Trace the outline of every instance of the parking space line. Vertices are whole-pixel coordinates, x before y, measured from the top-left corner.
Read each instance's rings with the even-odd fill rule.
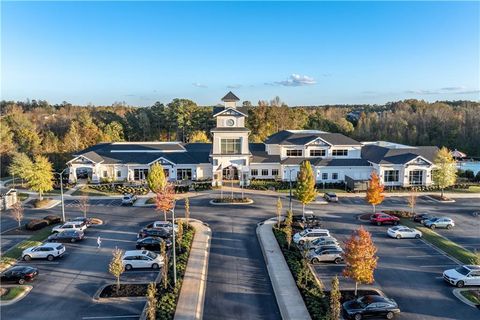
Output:
[[[99,316],[87,317],[83,317],[81,318],[85,320],[90,319],[108,319],[125,318],[138,318],[141,316],[139,315],[125,315],[121,316]]]
[[[442,254],[438,253],[434,253],[432,254],[418,255],[406,256],[406,258],[421,258],[435,256],[443,256]]]
[[[445,264],[441,265],[430,265],[418,266],[421,268],[442,267],[446,267],[457,266],[457,264]]]

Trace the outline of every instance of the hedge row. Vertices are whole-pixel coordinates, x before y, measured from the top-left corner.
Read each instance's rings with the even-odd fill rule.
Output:
[[[99,184],[97,185],[90,185],[89,187],[92,189],[97,190],[102,192],[113,193],[115,192],[125,194],[125,193],[139,195],[144,195],[148,193],[149,189],[143,186],[127,186],[119,184]]]
[[[33,219],[28,222],[25,226],[27,230],[39,230],[50,225],[53,225],[61,222],[61,218],[59,216],[53,215],[49,215],[41,219]]]
[[[249,186],[246,188],[256,190],[286,190],[290,188],[290,181],[263,180],[259,179],[252,179]],[[326,189],[345,189],[345,185],[344,182],[340,182],[336,183],[316,183],[316,189],[320,191],[325,188]],[[295,189],[297,184],[296,181],[291,181],[292,189]]]

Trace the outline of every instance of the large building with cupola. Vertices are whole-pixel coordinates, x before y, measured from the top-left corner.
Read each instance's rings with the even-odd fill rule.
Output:
[[[150,166],[157,162],[162,165],[169,180],[180,183],[203,180],[212,181],[212,185],[220,185],[227,180],[237,180],[246,186],[252,179],[273,179],[287,181],[295,181],[302,161],[309,161],[312,165],[317,183],[335,183],[344,182],[351,186],[356,186],[369,179],[372,172],[376,170],[385,186],[398,186],[402,187],[428,185],[432,183],[433,160],[439,148],[429,146],[415,147],[382,141],[368,142],[360,142],[341,134],[314,130],[286,130],[275,133],[262,143],[249,143],[250,131],[245,125],[248,112],[246,108],[237,106],[239,99],[234,93],[230,92],[222,98],[223,106],[213,107],[213,116],[217,124],[211,131],[212,143],[150,142],[123,142],[101,143],[76,153],[68,163],[70,182],[76,182],[85,179],[93,183],[100,183],[104,181],[131,182],[144,183],[147,176]]]

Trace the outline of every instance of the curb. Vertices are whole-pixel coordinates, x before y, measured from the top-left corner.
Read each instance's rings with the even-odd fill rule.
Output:
[[[440,203],[454,203],[457,202],[453,199],[447,200],[439,200],[434,198],[429,195],[424,196],[427,197],[427,198],[437,202]]]
[[[26,287],[27,289],[14,299],[6,301],[0,301],[0,306],[6,306],[11,305],[21,300],[26,297],[33,288],[34,287],[30,285],[26,285],[22,287]],[[15,286],[4,286],[7,287],[17,287]]]
[[[238,205],[246,205],[253,204],[254,202],[254,201],[250,199],[248,202],[236,203],[217,203],[213,201],[215,200],[211,200],[210,199],[209,204],[214,205],[221,206]]]
[[[304,301],[298,289],[295,281],[287,264],[279,246],[273,234],[272,225],[277,222],[277,218],[275,217],[259,223],[256,229],[257,236],[265,261],[267,269],[275,296],[283,320],[311,320],[311,318]],[[266,228],[266,231],[262,231],[261,228]],[[265,239],[270,236],[274,239]]]
[[[463,291],[468,291],[473,289],[453,289],[452,291],[453,295],[457,298],[462,302],[474,308],[478,308],[479,305],[477,305],[466,298],[460,293]]]

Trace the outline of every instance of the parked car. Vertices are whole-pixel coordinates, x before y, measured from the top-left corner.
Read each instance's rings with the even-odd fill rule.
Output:
[[[75,230],[68,230],[66,231],[59,232],[51,235],[47,238],[47,242],[72,242],[80,241],[84,239],[84,233],[83,231]]]
[[[122,257],[122,262],[124,265],[126,270],[130,270],[134,268],[148,268],[157,269],[163,265],[163,259],[160,255],[150,251],[146,250],[132,250],[130,251],[126,251]]]
[[[149,228],[147,229],[145,228],[139,231],[137,238],[153,237],[157,237],[165,239],[169,239],[172,235],[172,234],[171,230],[154,228]]]
[[[133,205],[136,200],[137,200],[137,196],[132,194],[125,194],[122,199],[122,206],[127,205]]]
[[[385,224],[391,224],[396,225],[398,224],[400,219],[398,217],[394,216],[381,212],[382,213],[377,213],[373,214],[370,218],[371,223],[375,224],[379,226]]]
[[[329,245],[334,245],[339,246],[339,242],[333,237],[321,237],[305,244],[306,249],[311,250],[316,249],[322,246]]]
[[[418,230],[411,228],[409,228],[405,226],[398,225],[393,227],[392,227],[387,230],[387,235],[393,238],[399,239],[406,238],[417,238],[417,239],[422,237],[422,232]]]
[[[163,228],[169,230],[171,233],[172,227],[172,223],[168,221],[155,221],[152,226],[152,228]],[[176,223],[174,226],[175,232],[179,231],[178,230],[178,226]]]
[[[66,231],[72,230],[81,231],[85,231],[87,227],[85,223],[81,222],[66,222],[66,223],[60,226],[55,227],[52,229],[52,233]]]
[[[48,221],[49,225],[50,225],[62,222],[62,218],[60,216],[54,215],[47,215],[42,219]]]
[[[443,276],[444,280],[453,285],[461,288],[461,287],[473,285],[476,286],[480,286],[480,265],[466,265],[455,268],[447,270],[443,272]]]
[[[293,241],[297,244],[302,245],[306,242],[308,241],[312,241],[318,238],[323,237],[330,236],[330,234],[328,230],[324,229],[307,229],[295,234],[293,237]]]
[[[324,195],[324,199],[329,202],[338,202],[338,196],[334,193],[325,193]]]
[[[321,227],[321,219],[313,214],[309,214],[304,217],[302,216],[304,215],[294,215],[292,221],[292,226],[295,227],[303,229],[308,228],[317,228]]]
[[[359,320],[364,318],[375,317],[384,317],[388,319],[393,319],[396,313],[397,314],[401,312],[396,302],[392,299],[378,295],[366,295],[346,302],[342,304],[343,310],[344,318]]]
[[[32,247],[25,249],[22,253],[22,259],[26,261],[30,261],[32,259],[40,259],[45,258],[50,261],[51,261],[55,258],[61,257],[65,252],[65,247],[63,244],[54,242],[56,243],[45,243],[41,245]]]
[[[90,218],[80,217],[76,217],[73,219],[69,221],[72,222],[83,223],[85,224],[87,228],[92,225],[92,219]]]
[[[450,229],[454,227],[455,225],[454,220],[450,218],[446,217],[436,217],[438,218],[433,218],[429,220],[426,220],[423,222],[424,226],[432,229],[439,228],[443,228]]]
[[[432,215],[427,213],[421,213],[419,214],[415,214],[413,218],[414,223],[415,222],[420,222],[421,224],[424,220],[428,220],[436,217]]]
[[[136,249],[142,250],[159,251],[160,251],[161,245],[164,241],[167,248],[171,247],[172,243],[170,240],[165,240],[161,238],[150,237],[146,237],[144,238],[138,239],[136,243]]]
[[[26,282],[33,281],[37,276],[39,272],[37,268],[28,266],[15,266],[1,274],[0,278],[0,282],[2,283],[10,282],[17,283],[21,285]]]
[[[336,246],[323,246],[325,247],[318,248],[314,250],[309,251],[307,255],[307,259],[312,263],[327,262],[333,262],[337,264],[341,263],[343,260],[343,251],[340,247]]]

